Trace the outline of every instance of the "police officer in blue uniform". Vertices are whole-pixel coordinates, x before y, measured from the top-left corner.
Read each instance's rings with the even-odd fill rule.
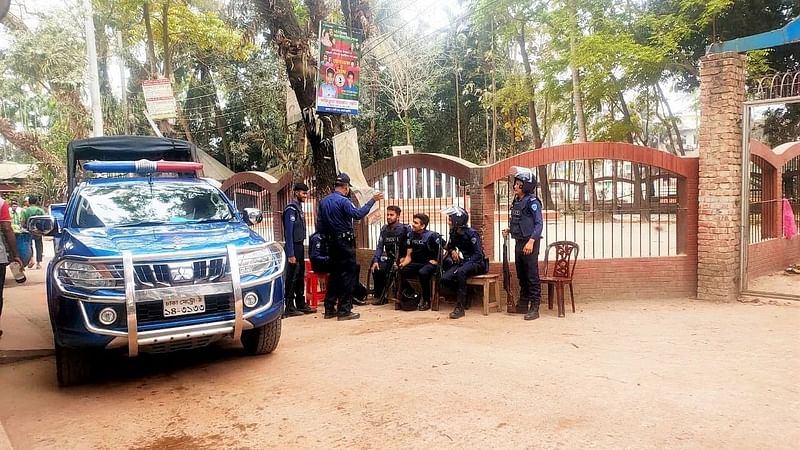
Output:
[[[352,301],[357,278],[356,256],[353,226],[353,219],[361,219],[367,215],[375,202],[384,198],[382,193],[376,192],[370,200],[360,208],[356,208],[349,198],[350,190],[350,177],[345,173],[340,173],[335,180],[335,190],[320,201],[316,227],[318,231],[324,236],[328,244],[330,263],[330,273],[325,302],[325,319],[336,317],[340,320],[348,320],[360,318],[360,314],[352,312]]]
[[[418,306],[419,311],[429,310],[431,306],[431,280],[438,269],[441,236],[436,231],[426,230],[429,223],[429,217],[423,213],[418,213],[413,216],[412,231],[408,233],[406,243],[406,255],[399,264],[404,281],[404,289],[411,289],[407,279],[412,278],[418,278],[422,289],[422,299]]]
[[[285,308],[284,317],[291,317],[315,313],[317,310],[308,306],[305,301],[304,276],[305,257],[304,248],[304,242],[306,235],[305,217],[302,206],[307,198],[309,189],[305,183],[296,183],[293,188],[294,200],[288,203],[282,214],[283,230],[287,263],[285,275],[285,290],[284,294]]]
[[[449,316],[452,320],[464,317],[467,304],[467,279],[472,276],[484,274],[488,271],[488,261],[485,256],[479,232],[468,226],[469,215],[466,210],[457,206],[453,206],[442,211],[449,217],[450,233],[446,248],[447,257],[443,265],[444,272],[441,281],[442,286],[448,290],[456,292],[456,306]]]
[[[386,211],[386,219],[387,223],[381,229],[376,249],[372,261],[371,270],[373,275],[374,285],[375,300],[372,304],[381,305],[388,303],[383,293],[386,288],[389,275],[393,266],[398,263],[400,258],[405,255],[406,251],[405,247],[407,236],[411,229],[408,225],[400,222],[401,209],[397,206],[389,205]]]
[[[515,262],[517,275],[520,285],[520,298],[517,307],[517,313],[525,313],[525,320],[536,320],[539,316],[539,308],[541,300],[541,290],[538,266],[538,257],[543,229],[542,204],[535,194],[537,181],[531,169],[512,166],[514,198],[511,206],[509,228],[502,231],[505,237],[510,233],[515,242]]]

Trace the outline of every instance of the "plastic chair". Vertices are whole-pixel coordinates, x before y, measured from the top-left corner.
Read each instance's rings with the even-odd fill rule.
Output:
[[[564,286],[568,284],[570,292],[572,308],[573,314],[575,310],[574,296],[572,283],[575,268],[579,252],[579,245],[571,241],[557,241],[548,245],[545,255],[545,265],[544,272],[545,276],[540,277],[540,283],[547,284],[548,292],[548,309],[553,309],[554,287],[558,308],[558,317],[565,317],[564,292]],[[555,249],[555,259],[551,268],[549,258],[551,249]]]
[[[305,259],[305,275],[304,279],[305,287],[305,294],[307,305],[317,308],[321,301],[324,301],[326,294],[326,289],[328,281],[328,273],[317,273],[312,270],[310,259]]]

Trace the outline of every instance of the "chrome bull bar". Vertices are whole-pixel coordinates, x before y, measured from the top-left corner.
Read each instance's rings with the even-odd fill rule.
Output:
[[[130,251],[123,251],[122,254],[125,291],[125,300],[127,327],[128,354],[132,357],[139,355],[139,345],[148,345],[157,341],[159,337],[149,336],[143,336],[143,339],[139,339],[137,314],[136,309],[137,296],[135,286],[133,256]],[[234,300],[234,319],[232,325],[232,336],[234,340],[239,340],[245,325],[243,314],[243,299],[240,270],[236,247],[230,243],[226,248],[231,277],[231,289]],[[224,323],[222,327],[218,325],[212,330],[207,329],[194,331],[200,334],[225,332],[229,330],[230,325]],[[191,337],[195,333],[190,333],[184,337]],[[144,333],[161,335],[162,333]],[[171,333],[167,329],[163,333]]]

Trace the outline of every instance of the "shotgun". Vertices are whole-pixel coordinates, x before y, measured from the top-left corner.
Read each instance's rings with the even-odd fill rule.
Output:
[[[382,304],[386,303],[388,294],[393,287],[396,281],[398,268],[398,263],[397,259],[399,258],[398,252],[400,251],[396,242],[394,245],[394,255],[391,266],[390,271],[387,277],[383,292],[381,294],[379,299],[379,303]]]
[[[512,288],[511,276],[508,253],[509,237],[505,235],[502,248],[503,270],[503,287],[507,295],[507,313],[514,313],[517,311]]]

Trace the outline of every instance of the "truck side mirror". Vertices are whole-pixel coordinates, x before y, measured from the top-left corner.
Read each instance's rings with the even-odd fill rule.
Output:
[[[44,215],[33,216],[28,219],[27,228],[30,233],[34,235],[41,236],[54,235],[58,234],[58,231],[55,219],[52,216]]]
[[[243,217],[246,223],[250,226],[252,226],[262,222],[263,220],[263,214],[261,210],[257,208],[244,208],[243,213]]]

